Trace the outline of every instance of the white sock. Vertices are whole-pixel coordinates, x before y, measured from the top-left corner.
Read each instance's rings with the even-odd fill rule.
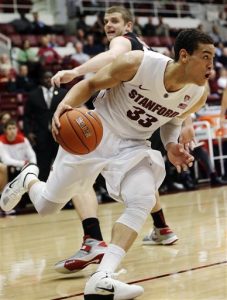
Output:
[[[42,192],[45,186],[45,182],[40,181],[34,184],[33,184],[29,191],[29,195],[30,199],[37,211],[39,211],[40,207],[40,205],[43,205],[42,196],[41,198]],[[36,178],[37,180],[37,177]]]
[[[33,180],[37,180],[38,179],[36,175],[34,174],[29,173],[26,177],[24,182],[24,186],[27,190],[28,188],[29,183]]]
[[[118,246],[113,244],[109,244],[109,245],[107,248],[107,250],[97,270],[98,271],[100,271],[112,273],[116,271],[116,270],[120,264],[126,253],[124,249]]]

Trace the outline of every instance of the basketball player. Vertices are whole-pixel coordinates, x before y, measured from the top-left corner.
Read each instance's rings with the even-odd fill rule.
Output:
[[[75,78],[92,72],[96,72],[104,66],[113,61],[120,54],[133,50],[143,50],[144,47],[149,48],[132,32],[133,24],[133,18],[131,14],[126,8],[119,6],[114,6],[107,9],[104,18],[104,29],[107,37],[110,42],[109,50],[94,57],[82,65],[71,70],[58,71],[52,79],[52,84],[55,85],[60,86],[60,84],[69,82]],[[81,195],[72,201],[81,219],[85,238],[81,249],[72,256],[55,264],[55,269],[59,272],[66,274],[80,270],[83,266],[83,264],[87,266],[89,262],[97,261],[97,255],[100,255],[105,249],[97,215],[97,206],[98,206],[94,191],[86,192],[86,195]],[[160,201],[158,191],[156,195],[157,202],[151,213],[154,223],[154,229],[144,238],[143,243],[146,244],[157,244],[168,245],[172,244],[178,240],[177,236],[173,232],[166,223]]]
[[[12,209],[20,200],[22,194],[28,191],[32,202],[39,213],[43,215],[58,212],[72,196],[82,193],[94,183],[96,177],[101,171],[105,179],[109,194],[115,199],[125,204],[125,210],[113,226],[111,241],[97,270],[86,283],[84,295],[86,300],[97,299],[102,295],[102,299],[122,300],[135,298],[143,294],[143,288],[137,285],[130,285],[114,279],[112,275],[118,267],[128,250],[132,245],[156,201],[155,194],[165,176],[165,168],[163,159],[160,152],[151,149],[146,140],[156,130],[160,128],[162,141],[167,151],[167,155],[171,163],[180,171],[192,166],[193,158],[178,141],[183,120],[191,113],[199,110],[204,104],[207,98],[206,84],[212,70],[215,53],[214,43],[210,36],[194,29],[180,31],[174,46],[175,56],[174,60],[152,51],[132,51],[119,56],[114,62],[106,66],[90,79],[86,79],[73,86],[59,105],[54,115],[52,123],[52,132],[56,137],[60,125],[59,116],[65,111],[74,107],[79,107],[89,99],[94,92],[101,90],[94,104],[96,111],[102,119],[104,131],[103,139],[97,149],[87,155],[79,156],[69,154],[60,147],[53,168],[46,183],[38,181],[38,167],[31,164],[25,167],[18,177],[4,188],[0,202],[2,209],[7,210]]]

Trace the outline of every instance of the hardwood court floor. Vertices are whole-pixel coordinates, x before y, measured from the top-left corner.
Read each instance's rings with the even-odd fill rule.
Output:
[[[168,223],[175,231],[179,238],[178,244],[171,246],[141,246],[141,240],[151,227],[151,219],[148,219],[140,235],[126,257],[121,267],[127,269],[127,273],[119,276],[120,280],[128,282],[137,282],[145,288],[145,293],[137,300],[227,300],[227,188],[223,187],[162,196],[161,198]],[[12,217],[0,218],[0,299],[5,300],[58,300],[56,299],[83,300],[82,294],[85,282],[91,272],[96,269],[96,265],[91,265],[81,272],[66,276],[55,272],[53,268],[54,263],[63,258],[72,255],[74,251],[80,247],[82,234],[80,223],[73,210],[64,210],[60,214],[41,218],[38,214],[23,215]],[[117,203],[112,203],[99,206],[99,214],[105,240],[109,243],[111,226],[122,210],[122,205]]]

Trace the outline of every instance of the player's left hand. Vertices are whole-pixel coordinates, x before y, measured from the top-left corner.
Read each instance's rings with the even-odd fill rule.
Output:
[[[53,116],[52,121],[52,134],[55,141],[57,140],[57,136],[59,132],[60,126],[60,121],[59,119],[60,117],[65,111],[72,110],[72,107],[68,105],[61,102],[58,106]]]
[[[191,125],[187,125],[189,126],[184,126],[181,131],[181,133],[179,139],[179,143],[183,145],[186,151],[187,149],[188,153],[190,150],[193,150],[196,144],[195,134],[194,127]]]
[[[187,171],[188,169],[188,167],[190,167],[193,165],[194,157],[186,150],[182,144],[169,143],[167,147],[167,155],[169,160],[176,168],[178,173],[180,173],[182,171]]]

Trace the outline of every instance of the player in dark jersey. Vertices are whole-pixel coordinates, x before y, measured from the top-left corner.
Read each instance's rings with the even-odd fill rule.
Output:
[[[57,72],[55,76],[52,79],[52,84],[55,85],[60,86],[60,84],[68,83],[75,78],[91,72],[96,72],[104,66],[112,62],[118,55],[134,50],[143,50],[145,48],[152,50],[133,32],[133,19],[131,13],[123,7],[115,6],[108,9],[107,10],[104,17],[104,27],[106,35],[110,43],[108,51],[98,54],[85,63],[71,70],[64,70]],[[88,191],[86,195],[82,195],[73,199],[74,206],[81,219],[85,237],[82,248],[71,257],[56,263],[55,268],[58,272],[65,273],[69,273],[78,271],[94,261],[104,253],[105,249],[105,244],[103,240],[97,216],[97,201],[93,191]],[[177,236],[169,227],[166,223],[160,201],[158,193],[156,196],[157,202],[151,213],[154,224],[154,228],[143,240],[143,244],[158,244],[167,245],[172,244],[178,240]]]

